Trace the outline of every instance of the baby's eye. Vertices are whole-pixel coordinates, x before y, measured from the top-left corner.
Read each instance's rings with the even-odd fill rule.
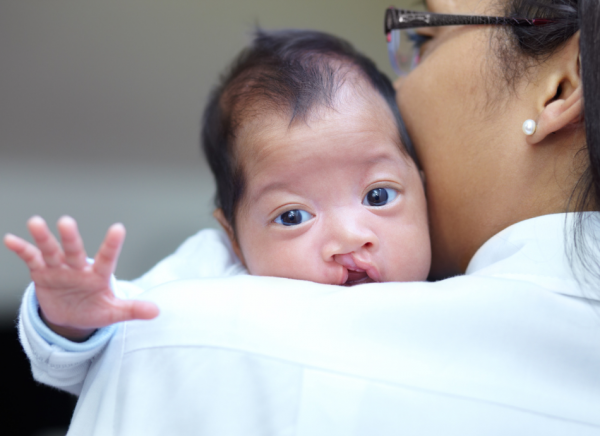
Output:
[[[287,226],[292,226],[300,224],[311,219],[314,216],[308,212],[304,210],[292,210],[285,212],[276,218],[273,222]]]
[[[362,205],[373,206],[383,206],[395,199],[397,195],[397,191],[393,189],[387,188],[376,188],[368,192],[363,201]]]

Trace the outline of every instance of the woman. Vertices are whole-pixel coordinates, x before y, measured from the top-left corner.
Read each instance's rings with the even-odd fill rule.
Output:
[[[426,175],[434,255],[433,275],[442,277],[465,272],[467,265],[479,247],[499,231],[515,223],[538,216],[569,211],[598,210],[600,202],[600,127],[598,101],[599,61],[593,36],[598,34],[598,4],[592,1],[505,1],[498,5],[494,2],[433,0],[428,2],[432,12],[538,18],[556,17],[565,20],[543,26],[474,27],[470,26],[422,28],[420,33],[428,38],[422,47],[422,62],[414,73],[399,82],[399,102]],[[520,127],[527,118],[537,121],[536,132],[527,137]],[[591,271],[600,279],[597,260],[590,262]],[[583,255],[586,248],[584,244],[578,253]],[[578,16],[584,29],[579,30]],[[581,38],[581,60],[578,52]]]
[[[62,382],[81,394],[70,432],[74,434],[419,434],[598,434],[600,430],[600,319],[598,315],[599,294],[598,211],[600,202],[599,61],[594,39],[600,32],[600,5],[595,1],[546,0],[541,7],[528,0],[482,1],[431,0],[428,6],[437,13],[491,15],[546,20],[543,26],[466,26],[420,28],[419,33],[428,38],[422,48],[420,65],[399,82],[399,101],[426,176],[434,254],[433,277],[467,274],[433,283],[370,284],[341,291],[320,285],[272,278],[247,277],[166,285],[147,295],[161,306],[161,316],[155,321],[122,324],[101,357],[79,363],[82,373],[89,372],[82,388],[77,377]],[[58,385],[65,366],[72,365],[69,352],[33,343],[34,339],[23,338],[35,369]]]

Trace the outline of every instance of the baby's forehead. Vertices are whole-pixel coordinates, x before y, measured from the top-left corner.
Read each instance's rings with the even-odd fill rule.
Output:
[[[236,153],[239,163],[258,154],[271,152],[274,145],[286,140],[297,141],[316,133],[334,133],[339,137],[356,134],[356,124],[360,125],[363,131],[377,132],[390,138],[403,154],[408,154],[402,141],[397,120],[385,99],[363,77],[353,77],[344,81],[337,90],[329,105],[315,104],[301,117],[295,117],[291,108],[273,107],[257,102],[254,108],[247,110],[247,116],[239,125],[236,135]]]
[[[238,165],[250,183],[267,175],[285,179],[287,171],[303,168],[304,173],[316,174],[320,177],[327,176],[320,171],[331,173],[346,170],[360,172],[386,164],[398,166],[398,170],[407,170],[415,166],[403,147],[395,118],[383,100],[374,98],[366,99],[350,95],[339,100],[340,104],[333,108],[322,108],[303,121],[290,122],[289,117],[280,113],[270,112],[250,123],[238,138]]]

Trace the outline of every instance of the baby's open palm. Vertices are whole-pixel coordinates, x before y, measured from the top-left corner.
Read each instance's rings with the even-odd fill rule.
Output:
[[[83,340],[93,333],[95,329],[118,322],[136,319],[150,319],[158,316],[158,307],[149,301],[122,300],[114,296],[110,283],[125,236],[125,229],[120,223],[110,227],[92,265],[88,263],[85,250],[75,220],[69,217],[62,217],[57,224],[62,244],[61,246],[40,217],[32,217],[27,224],[36,246],[10,233],[3,238],[6,246],[23,260],[29,269],[36,289],[36,295],[40,305],[40,314],[45,323],[55,332],[71,340]]]

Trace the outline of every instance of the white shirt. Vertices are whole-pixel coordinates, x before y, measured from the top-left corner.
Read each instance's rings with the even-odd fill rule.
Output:
[[[540,217],[512,225],[486,242],[471,260],[466,275],[434,283],[396,283],[370,284],[346,288],[292,280],[250,276],[173,282],[144,293],[142,297],[157,302],[162,312],[156,320],[122,323],[104,351],[90,366],[68,435],[328,435],[600,435],[600,292],[598,284],[576,265],[576,280],[562,245],[573,216],[560,214]],[[600,239],[600,229],[597,225],[588,236]]]

